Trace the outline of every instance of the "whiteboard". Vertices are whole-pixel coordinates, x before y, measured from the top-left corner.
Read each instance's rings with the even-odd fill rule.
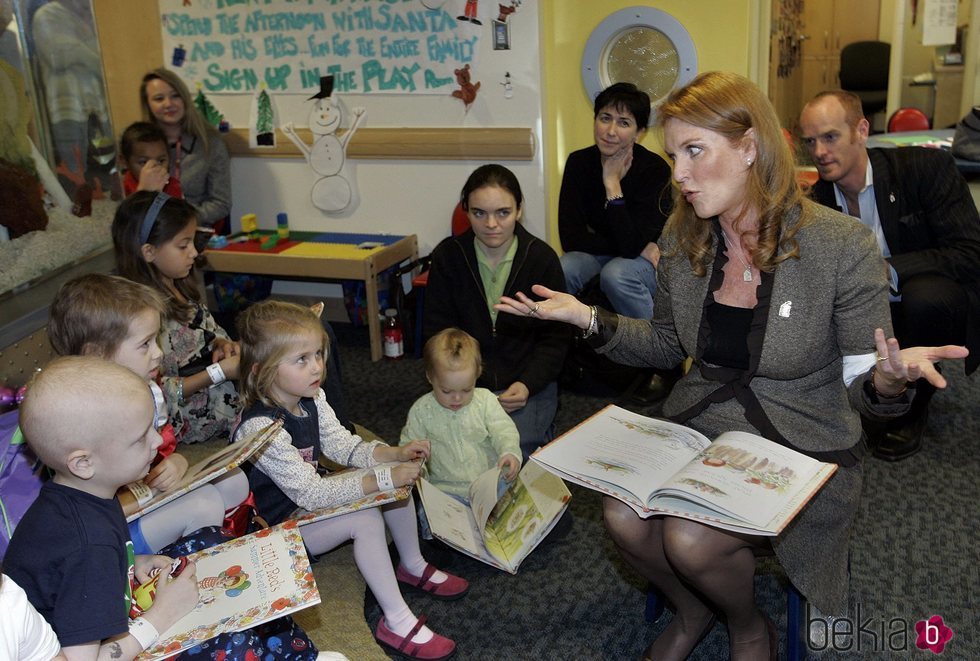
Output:
[[[328,214],[316,208],[310,199],[314,175],[303,158],[232,158],[233,207],[232,221],[237,230],[240,215],[256,212],[261,227],[274,228],[276,213],[287,212],[290,226],[300,230],[371,232],[419,235],[420,253],[426,254],[449,233],[451,213],[468,174],[484,161],[414,161],[347,159],[346,176],[355,183],[355,199],[350,208],[341,213]],[[479,2],[477,18],[483,25],[468,24],[465,29],[479,32],[478,49],[472,56],[472,80],[481,84],[475,100],[468,108],[451,94],[455,84],[438,94],[378,92],[336,92],[345,113],[341,126],[350,126],[350,108],[363,107],[367,111],[361,127],[522,127],[532,129],[537,144],[532,161],[502,162],[517,174],[525,197],[524,222],[529,231],[546,240],[546,194],[540,138],[542,131],[541,66],[538,44],[539,8],[535,0],[524,0],[506,20],[510,49],[495,49],[494,23],[502,3]],[[255,91],[231,94],[205,92],[233,128],[247,128]],[[279,123],[291,122],[305,127],[310,107],[306,94],[270,92]],[[307,0],[301,3],[267,0],[261,7],[308,6],[375,5],[390,4],[385,0]],[[192,5],[207,4],[215,13],[245,0],[193,0]],[[464,15],[466,0],[448,0],[442,5],[450,15]],[[171,62],[172,50],[164,47],[165,62]],[[161,14],[171,0],[160,0]],[[422,0],[407,0],[421,7]],[[510,90],[505,87],[509,73]]]

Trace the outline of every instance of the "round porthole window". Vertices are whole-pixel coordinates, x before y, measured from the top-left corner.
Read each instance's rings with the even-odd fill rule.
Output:
[[[697,74],[697,57],[693,42],[687,30],[674,18],[663,11],[647,7],[631,7],[613,13],[599,24],[587,40],[582,62],[582,78],[590,102],[604,89],[615,82],[632,82],[649,95],[654,106],[674,88],[690,81]]]

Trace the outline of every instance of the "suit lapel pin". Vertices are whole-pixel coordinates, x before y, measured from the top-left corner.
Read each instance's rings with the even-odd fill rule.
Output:
[[[893,192],[890,192],[889,197],[889,199],[891,203],[895,203],[896,199],[896,198]]]
[[[791,301],[787,301],[780,305],[778,313],[779,316],[785,318],[789,318],[791,311],[792,303]]]

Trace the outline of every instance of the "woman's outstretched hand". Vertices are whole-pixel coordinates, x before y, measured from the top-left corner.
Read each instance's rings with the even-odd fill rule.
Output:
[[[579,301],[572,295],[555,291],[541,285],[533,285],[531,292],[543,299],[537,302],[521,292],[517,292],[514,298],[502,296],[499,303],[495,304],[494,308],[500,312],[521,316],[530,316],[546,320],[560,321],[571,324],[583,330],[588,328],[591,318],[591,312],[589,307]]]
[[[886,339],[883,329],[877,328],[874,335],[878,358],[875,376],[876,382],[875,386],[881,393],[899,392],[904,388],[906,383],[915,381],[920,378],[925,378],[929,383],[938,388],[945,388],[947,384],[946,380],[935,368],[935,363],[944,359],[964,359],[969,353],[965,346],[949,345],[934,347],[916,347],[901,349],[896,338]]]

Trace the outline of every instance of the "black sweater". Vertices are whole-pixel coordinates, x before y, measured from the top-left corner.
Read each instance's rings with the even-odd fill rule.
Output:
[[[470,230],[463,234],[443,240],[432,253],[432,263],[425,297],[424,330],[425,340],[447,327],[458,327],[476,338],[480,344],[484,368],[477,385],[496,391],[503,390],[520,380],[533,395],[558,378],[571,337],[571,327],[560,323],[500,313],[495,324],[491,320],[481,279],[474,244],[476,235]],[[517,224],[514,229],[518,247],[504,293],[512,297],[518,290],[532,297],[531,286],[538,283],[556,291],[565,291],[565,279],[557,256],[552,248]]]
[[[662,158],[639,145],[634,145],[632,166],[621,181],[624,203],[607,205],[599,149],[594,146],[570,153],[565,165],[559,199],[558,227],[562,247],[565,252],[575,251],[598,255],[635,259],[648,243],[658,240],[671,209],[670,168]]]

